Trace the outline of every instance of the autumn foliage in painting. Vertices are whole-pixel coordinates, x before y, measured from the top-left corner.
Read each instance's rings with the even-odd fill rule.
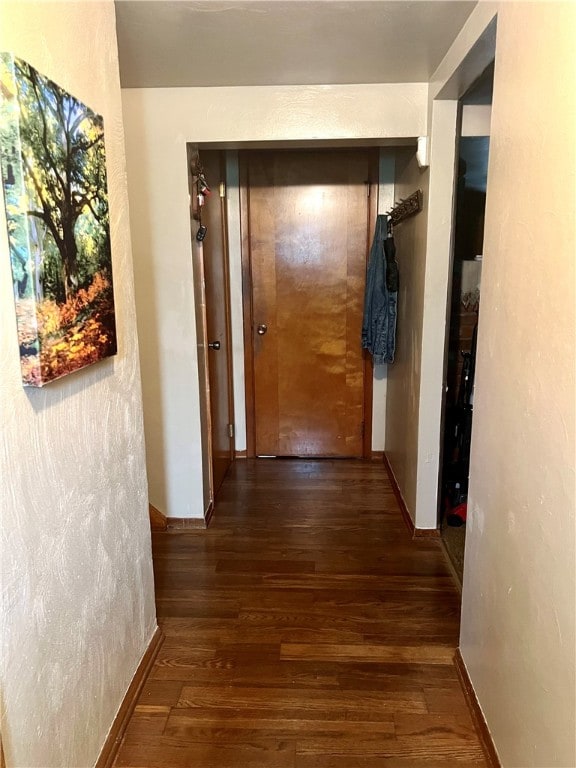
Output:
[[[37,304],[28,298],[17,301],[17,315],[21,349],[23,344],[30,349],[34,349],[36,335],[41,341],[41,354],[23,355],[21,359],[24,381],[34,387],[96,361],[112,353],[114,338],[113,332],[114,322],[111,303],[109,299],[110,283],[101,273],[97,273],[88,289],[80,289],[75,296],[60,304],[48,298]]]
[[[23,382],[30,386],[39,386],[115,353],[116,344],[103,126],[102,118],[21,60],[2,54],[0,58],[0,85],[2,96],[0,107],[0,146]]]

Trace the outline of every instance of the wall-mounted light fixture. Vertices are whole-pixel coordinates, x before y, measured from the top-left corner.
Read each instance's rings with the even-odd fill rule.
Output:
[[[429,165],[429,148],[428,139],[427,135],[422,137],[418,137],[417,142],[417,148],[416,157],[418,164],[419,168],[427,168]]]

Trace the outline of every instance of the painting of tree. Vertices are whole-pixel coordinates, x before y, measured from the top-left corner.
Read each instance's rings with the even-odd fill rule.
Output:
[[[23,383],[27,386],[40,386],[116,353],[117,349],[113,291],[103,118],[23,61],[9,54],[0,54],[0,154]]]

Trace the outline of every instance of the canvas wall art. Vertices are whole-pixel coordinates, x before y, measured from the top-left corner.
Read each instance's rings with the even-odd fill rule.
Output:
[[[23,61],[10,54],[1,53],[0,59],[0,154],[22,376],[24,386],[40,387],[52,381],[116,353],[117,348],[113,290],[103,118]]]

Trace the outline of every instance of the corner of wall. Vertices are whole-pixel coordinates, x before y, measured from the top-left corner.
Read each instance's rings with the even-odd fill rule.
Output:
[[[444,367],[444,356],[451,246],[458,105],[458,101],[436,101],[434,105],[432,119],[427,231],[426,236],[425,276],[419,402],[418,449],[418,470],[416,500],[416,528],[436,528],[438,523],[438,495],[441,416]]]
[[[116,313],[119,354],[36,390],[22,389],[6,225],[0,220],[0,336],[0,349],[1,497],[2,521],[0,546],[3,594],[1,687],[2,691],[2,740],[7,766],[93,766],[142,654],[156,626],[142,426],[142,412],[133,291],[133,274],[129,230],[114,8],[113,2],[36,2],[1,2],[0,7],[0,49],[14,52],[104,117]]]

